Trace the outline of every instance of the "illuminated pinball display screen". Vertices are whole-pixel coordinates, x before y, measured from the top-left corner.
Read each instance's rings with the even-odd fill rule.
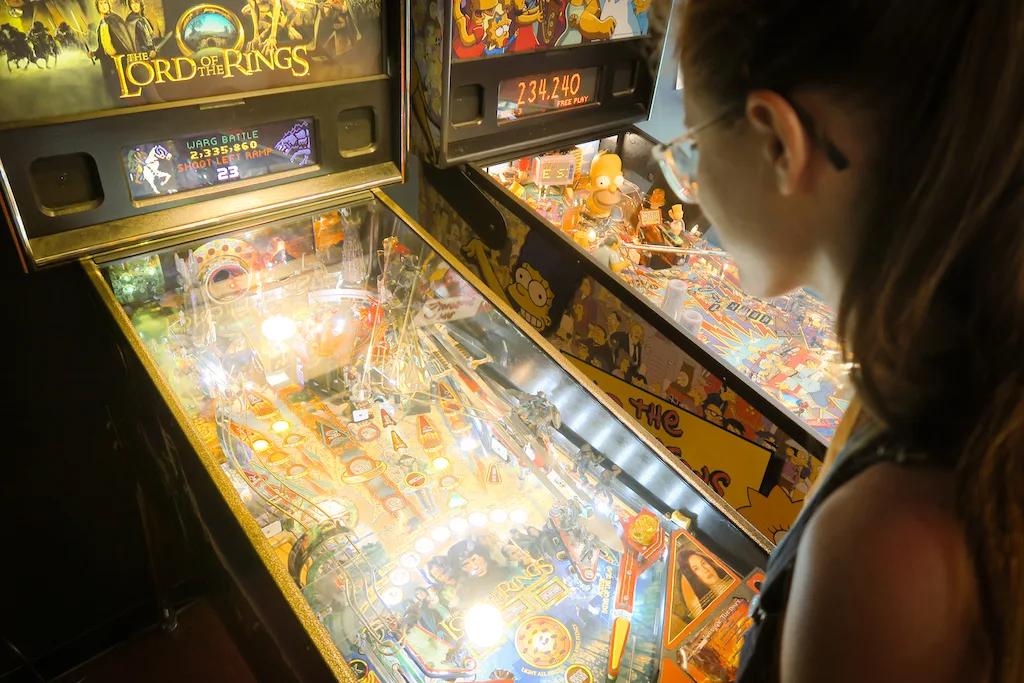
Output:
[[[528,371],[571,384],[590,410],[606,410],[389,209],[374,198],[104,265],[102,274],[215,460],[210,474],[227,479],[359,680],[428,683],[439,681],[647,681],[677,667],[699,680],[726,680],[735,673],[748,602],[760,585],[757,566],[730,566],[690,524],[688,511],[667,512],[628,483],[610,457],[565,428],[557,391],[527,390],[522,383]]]
[[[573,109],[595,103],[599,71],[599,67],[589,67],[584,69],[559,71],[505,80],[499,83],[498,108],[498,122],[507,122],[535,116],[553,111]]]
[[[313,119],[304,118],[212,133],[206,133],[122,148],[122,158],[132,198],[139,200],[232,183],[237,181],[268,176],[291,170],[314,167],[317,162],[317,146]]]

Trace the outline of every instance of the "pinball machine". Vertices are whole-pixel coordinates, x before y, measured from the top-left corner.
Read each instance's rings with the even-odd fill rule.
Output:
[[[418,148],[424,160],[420,196],[420,222],[589,377],[769,536],[785,530],[798,512],[849,399],[840,351],[832,331],[834,315],[813,293],[802,291],[766,302],[744,295],[733,263],[717,244],[699,207],[672,195],[652,156],[655,141],[632,125],[649,117],[657,79],[677,80],[677,73],[653,73],[665,44],[646,27],[657,25],[644,3],[515,2],[505,47],[467,51],[465,25],[487,28],[508,19],[485,2],[414,2],[414,119],[419,123]],[[564,41],[545,28],[549,22],[565,32],[581,6],[591,31],[578,40]],[[682,95],[658,86],[659,97]],[[466,5],[476,9],[475,19],[467,19]]]
[[[405,9],[371,1],[282,6],[270,3],[145,7],[151,46],[136,11],[99,1],[98,50],[83,47],[69,67],[98,89],[53,91],[41,111],[32,83],[65,76],[56,67],[17,74],[23,104],[6,99],[0,139],[4,205],[27,267],[83,268],[131,370],[126,391],[159,408],[143,425],[181,514],[196,520],[217,570],[232,587],[233,633],[266,681],[439,681],[729,681],[771,543],[586,379],[379,189],[403,179],[406,96]]]

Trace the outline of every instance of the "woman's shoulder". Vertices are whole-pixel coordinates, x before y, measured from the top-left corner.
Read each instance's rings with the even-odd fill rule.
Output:
[[[977,656],[968,634],[978,630],[978,590],[966,539],[955,512],[952,473],[922,466],[911,467],[885,463],[870,468],[825,499],[808,525],[797,560],[786,627],[801,631],[796,641],[832,654],[823,661],[836,670],[808,672],[791,680],[852,680],[841,676],[843,658],[852,666],[869,652],[878,666],[871,667],[873,681],[957,681],[970,656]]]

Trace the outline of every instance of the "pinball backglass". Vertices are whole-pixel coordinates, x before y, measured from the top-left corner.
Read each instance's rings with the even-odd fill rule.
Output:
[[[237,0],[215,3],[196,3],[184,0],[5,0],[7,11],[0,16],[0,91],[0,124],[93,114],[98,112],[221,96],[226,97],[299,85],[321,84],[377,75],[384,72],[381,0],[340,0],[321,2],[281,2],[277,0]]]

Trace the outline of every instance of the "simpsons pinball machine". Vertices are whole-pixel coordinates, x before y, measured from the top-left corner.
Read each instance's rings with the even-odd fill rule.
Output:
[[[404,9],[353,1],[323,5],[145,8],[155,49],[120,52],[116,42],[136,39],[122,7],[100,0],[94,9],[76,6],[96,23],[101,56],[58,54],[56,64],[14,63],[11,74],[25,98],[10,100],[0,138],[4,207],[27,267],[83,267],[115,330],[133,379],[124,390],[159,407],[143,426],[181,515],[197,520],[217,571],[238,597],[228,607],[244,653],[260,658],[255,673],[270,680],[430,683],[438,681],[723,681],[734,676],[749,603],[757,593],[770,542],[642,430],[519,318],[380,191],[380,185],[403,179],[405,99]],[[98,91],[43,87],[62,67],[97,76]],[[16,15],[36,22],[63,9],[47,5]]]
[[[673,197],[652,157],[653,139],[629,125],[649,117],[659,56],[665,45],[651,29],[666,23],[647,16],[655,10],[642,2],[511,2],[506,6],[485,0],[413,3],[414,37],[414,105],[424,163],[419,215],[423,225],[568,358],[768,536],[783,534],[797,514],[849,399],[831,311],[809,291],[765,302],[743,294],[734,264],[714,242],[700,209],[685,197]],[[682,95],[659,86],[660,96]],[[656,78],[676,80],[677,74],[659,73]]]

